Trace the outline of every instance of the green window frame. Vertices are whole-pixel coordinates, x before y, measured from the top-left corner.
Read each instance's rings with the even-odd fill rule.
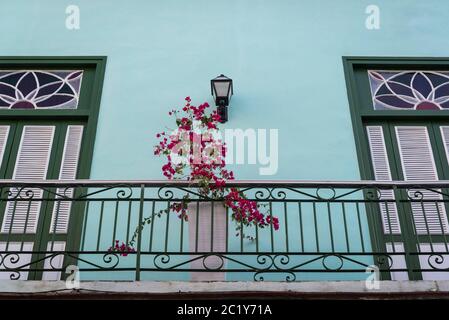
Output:
[[[84,125],[81,148],[79,154],[77,173],[77,179],[88,179],[90,175],[100,104],[107,58],[103,56],[79,56],[77,57],[0,57],[0,70],[38,70],[42,69],[59,70],[84,70],[81,85],[79,100],[77,109],[0,109],[0,125],[5,124],[11,126],[11,133],[8,138],[4,154],[5,154],[0,170],[0,178],[4,179],[12,176],[13,165],[7,161],[9,157],[15,159],[17,152],[17,136],[15,132],[28,123],[39,125],[55,125],[54,143],[58,144],[57,152],[52,151],[49,162],[47,177],[58,178],[59,167],[62,155],[62,145],[68,125]],[[69,230],[65,239],[66,244],[65,251],[75,251],[79,249],[83,219],[82,214],[71,215]],[[17,235],[19,239],[34,241],[41,246],[40,250],[46,250],[42,246],[48,242],[50,235],[36,234]],[[30,272],[27,279],[41,279],[43,272]],[[83,213],[83,204],[78,203],[71,210]],[[40,230],[49,230],[49,221],[39,221],[47,224]],[[1,219],[5,211],[5,203],[0,207]],[[61,235],[56,234],[52,240],[58,241]],[[44,208],[48,212],[52,208]],[[63,263],[68,266],[69,261]],[[66,277],[62,272],[62,278]],[[11,143],[14,138],[14,145]]]
[[[43,110],[22,110],[18,109],[12,110],[0,110],[0,121],[29,120],[31,119],[80,121],[86,123],[85,142],[81,151],[81,157],[79,163],[78,178],[85,179],[89,178],[99,112],[102,91],[107,57],[101,56],[63,57],[65,56],[53,57],[0,57],[0,69],[14,70],[15,69],[56,69],[60,68],[64,69],[83,69],[84,73],[80,93],[78,109],[56,110],[47,109]]]
[[[414,124],[426,124],[434,131],[435,124],[449,124],[449,110],[374,110],[372,103],[371,92],[367,70],[373,69],[382,70],[449,70],[449,58],[422,57],[418,58],[412,57],[343,57],[343,63],[350,111],[358,160],[361,179],[366,180],[373,180],[374,174],[371,161],[367,136],[365,130],[365,124],[383,126],[387,138],[391,139],[390,127],[397,122],[403,125]],[[377,252],[384,252],[387,237],[383,232],[379,221],[374,221],[372,213],[368,217],[373,250]],[[441,161],[445,152],[441,147],[442,143],[435,143],[435,135],[431,133],[431,143]],[[393,176],[403,179],[401,172],[396,168],[394,163],[390,163]],[[437,166],[440,179],[447,179],[449,173]],[[409,272],[409,280],[415,280],[423,279],[420,274]],[[418,261],[408,261],[409,269],[417,265]],[[382,279],[390,279],[390,273],[382,273]],[[388,150],[388,154],[395,154],[398,150]],[[368,205],[367,210],[373,210]],[[411,238],[411,233],[405,236]]]

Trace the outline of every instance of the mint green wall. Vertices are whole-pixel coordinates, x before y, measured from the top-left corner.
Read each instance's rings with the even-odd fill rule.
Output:
[[[447,15],[449,2],[445,0],[375,0],[233,0],[221,1],[199,0],[136,0],[132,1],[98,0],[63,1],[59,0],[5,0],[0,2],[0,55],[71,55],[104,55],[108,57],[91,177],[95,179],[147,179],[162,178],[160,171],[162,160],[153,158],[154,133],[168,125],[167,110],[182,103],[185,96],[190,95],[195,103],[210,101],[209,79],[223,72],[235,80],[235,95],[232,100],[227,128],[279,128],[279,172],[274,176],[260,177],[256,165],[233,166],[239,179],[285,179],[358,180],[359,175],[342,64],[342,56],[449,56]],[[66,5],[77,4],[81,11],[81,30],[65,29]],[[365,29],[366,5],[377,4],[380,8],[381,30]]]
[[[180,104],[186,95],[191,95],[195,102],[210,101],[209,80],[221,72],[235,79],[235,93],[226,127],[239,128],[280,128],[280,164],[276,179],[359,179],[341,58],[343,55],[448,56],[447,36],[449,29],[445,13],[449,10],[449,2],[442,0],[419,1],[381,0],[374,1],[352,0],[280,0],[223,1],[195,0],[134,1],[94,0],[63,1],[59,0],[17,0],[0,2],[1,55],[108,55],[108,61],[91,178],[104,179],[161,178],[160,168],[162,159],[155,160],[151,154],[155,131],[161,129],[167,121],[166,110]],[[73,31],[65,29],[65,7],[70,4],[78,4],[81,11],[81,29]],[[370,3],[380,6],[381,30],[366,30],[365,25],[365,9]],[[238,178],[259,178],[257,166],[235,167]]]

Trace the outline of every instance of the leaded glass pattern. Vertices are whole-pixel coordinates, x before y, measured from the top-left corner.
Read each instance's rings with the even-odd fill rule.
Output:
[[[76,109],[78,106],[81,84],[83,75],[83,70],[66,70],[62,71],[44,70],[0,70],[0,109]]]
[[[376,110],[449,110],[449,71],[389,71],[369,70],[368,74],[371,91],[373,107]]]

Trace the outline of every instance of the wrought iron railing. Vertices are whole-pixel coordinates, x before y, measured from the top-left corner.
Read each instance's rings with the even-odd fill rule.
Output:
[[[182,181],[94,181],[90,180],[64,181],[23,181],[1,180],[0,217],[2,222],[0,237],[0,279],[64,279],[70,272],[79,271],[81,280],[270,280],[291,281],[333,279],[364,279],[377,270],[383,279],[420,279],[449,278],[447,206],[449,181],[427,182],[386,182],[242,181],[229,183],[228,187],[238,187],[248,198],[257,202],[268,214],[279,217],[281,228],[248,226],[232,220],[231,211],[222,207],[223,199],[206,198],[199,195],[195,184]],[[190,197],[188,208],[189,221],[181,220],[175,213],[166,211],[174,202],[181,201],[187,193]],[[120,251],[112,248],[123,243],[133,247]],[[142,228],[138,228],[142,221],[148,222]]]

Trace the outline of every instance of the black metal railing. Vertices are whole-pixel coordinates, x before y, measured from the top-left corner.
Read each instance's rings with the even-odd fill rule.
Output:
[[[247,198],[256,201],[265,214],[279,217],[279,231],[271,225],[263,228],[233,220],[231,209],[223,207],[223,198],[210,198],[199,195],[196,184],[180,181],[94,181],[90,180],[64,181],[22,181],[0,180],[0,217],[2,222],[0,237],[0,279],[64,279],[70,272],[79,271],[80,279],[91,280],[269,280],[292,281],[330,279],[364,279],[377,270],[382,278],[395,280],[449,278],[449,254],[447,210],[449,182],[384,182],[242,181],[229,183],[227,187],[238,187]],[[185,200],[188,194],[188,222],[170,209],[172,204]]]

